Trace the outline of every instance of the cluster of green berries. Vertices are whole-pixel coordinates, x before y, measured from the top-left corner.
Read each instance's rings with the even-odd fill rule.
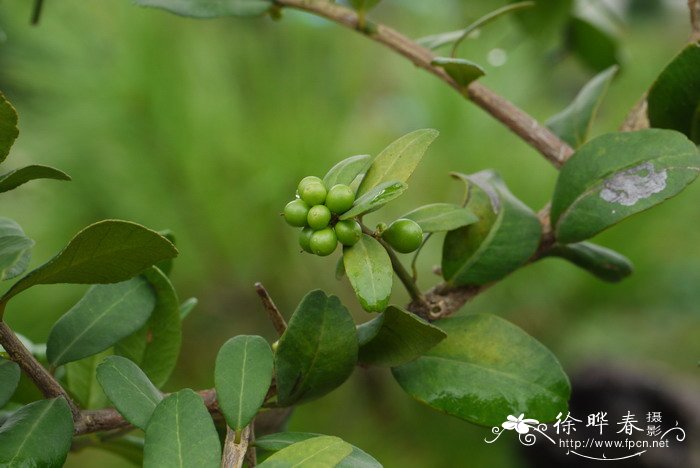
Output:
[[[321,256],[327,256],[334,252],[338,243],[347,246],[352,246],[360,240],[362,233],[361,227],[356,220],[338,220],[338,217],[349,210],[355,201],[355,194],[352,188],[343,184],[338,184],[328,189],[320,178],[313,176],[308,176],[301,180],[297,188],[298,197],[286,205],[284,211],[284,217],[289,225],[302,228],[299,237],[299,243],[303,250]]]
[[[355,200],[355,193],[349,185],[338,184],[328,189],[319,177],[309,176],[301,180],[297,188],[298,198],[286,204],[283,215],[289,225],[302,228],[299,237],[299,243],[304,251],[321,256],[327,256],[334,252],[339,243],[345,246],[351,246],[357,243],[362,235],[362,228],[355,219],[339,220],[339,216],[346,212],[352,207]],[[420,226],[413,220],[403,218],[395,221],[388,226],[382,224],[378,229],[382,238],[395,250],[402,253],[409,253],[418,249],[423,241],[423,232]]]

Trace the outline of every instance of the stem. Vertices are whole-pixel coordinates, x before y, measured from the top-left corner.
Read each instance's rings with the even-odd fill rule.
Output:
[[[31,24],[36,26],[39,22],[40,17],[43,6],[44,0],[35,0],[34,5],[33,12],[32,10]]]
[[[35,384],[46,398],[64,397],[68,404],[74,416],[79,415],[79,410],[76,404],[58,382],[25,347],[10,328],[4,321],[0,321],[0,343],[13,361],[17,363],[24,372]]]
[[[354,11],[330,2],[302,0],[275,0],[277,5],[308,12],[335,22],[350,29],[354,30],[387,47],[411,61],[415,65],[433,74],[461,94],[464,89],[450,77],[441,67],[435,66],[431,63],[435,56],[430,50],[420,45],[392,28],[379,24],[370,31],[358,29],[359,21],[358,15]],[[475,81],[467,87],[466,96],[473,102],[502,123],[527,143],[538,151],[551,163],[556,167],[560,167],[573,152],[572,148],[535,119],[501,96]]]
[[[691,32],[692,30],[690,41],[693,42],[700,40],[700,0],[688,0],[688,6],[690,14]]]
[[[236,432],[227,426],[227,433],[224,444],[221,468],[241,468],[245,459],[245,455],[247,451],[251,433],[251,426],[247,426],[241,431],[240,438],[238,438]]]
[[[268,313],[269,318],[273,325],[279,336],[283,335],[287,328],[287,323],[265,288],[260,281],[254,284],[257,293],[261,300],[264,307]]]

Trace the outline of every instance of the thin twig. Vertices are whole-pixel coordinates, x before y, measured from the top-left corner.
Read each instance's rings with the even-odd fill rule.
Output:
[[[688,5],[690,14],[691,32],[691,36],[690,41],[693,42],[700,40],[700,0],[688,0]]]
[[[287,328],[287,323],[264,286],[259,281],[254,285],[258,295],[260,298],[265,309],[268,313],[269,318],[273,325],[279,336],[283,335]]]
[[[40,18],[43,6],[44,0],[35,0],[31,19],[31,24],[35,26],[38,25]]]
[[[75,403],[55,378],[50,374],[26,348],[10,328],[4,321],[0,321],[0,343],[13,361],[18,364],[27,376],[31,379],[46,398],[64,397],[66,400],[74,416],[79,415],[79,409]]]
[[[409,60],[417,66],[433,74],[461,94],[465,90],[441,68],[431,63],[435,56],[431,51],[393,29],[381,24],[359,29],[358,16],[354,11],[330,2],[301,0],[275,0],[277,5],[308,12],[330,20],[362,34],[386,46]],[[573,153],[573,149],[535,119],[501,96],[475,81],[471,83],[467,89],[466,94],[469,99],[502,123],[541,154],[556,167],[560,167],[567,158]]]

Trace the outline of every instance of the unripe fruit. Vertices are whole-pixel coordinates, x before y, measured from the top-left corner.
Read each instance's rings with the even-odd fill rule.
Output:
[[[327,227],[331,219],[331,213],[329,209],[324,205],[316,205],[311,208],[308,212],[307,220],[308,226],[315,230],[323,229],[323,228]]]
[[[344,213],[351,208],[355,200],[355,195],[353,190],[349,186],[342,184],[336,184],[328,192],[325,203],[326,205],[333,213],[340,214]]]
[[[309,227],[304,227],[300,232],[298,240],[300,245],[303,250],[309,253],[313,253],[310,246],[310,241],[312,234],[313,236],[314,230]]]
[[[361,227],[357,221],[350,219],[352,220],[347,220],[339,221],[335,226],[335,231],[338,241],[345,246],[351,246],[357,243],[360,239],[362,235]]]
[[[300,198],[306,202],[310,206],[323,204],[326,199],[327,193],[327,189],[319,177],[310,176],[310,177],[303,178],[298,187],[298,191]]]
[[[407,253],[412,252],[419,248],[423,239],[423,232],[421,228],[415,221],[407,219],[400,219],[393,222],[382,234],[382,238],[387,242],[397,251],[403,253]]]
[[[302,227],[306,226],[309,207],[302,199],[295,199],[287,204],[284,209],[284,217],[286,222],[292,226],[298,227]]]
[[[310,240],[311,249],[316,255],[323,256],[330,255],[336,249],[337,243],[337,239],[334,229],[327,227],[313,233]]]

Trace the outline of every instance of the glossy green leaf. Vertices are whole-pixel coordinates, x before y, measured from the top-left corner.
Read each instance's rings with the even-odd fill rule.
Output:
[[[159,262],[155,266],[161,270],[165,275],[170,276],[173,266],[174,262],[174,258],[168,258]],[[170,241],[172,245],[176,246],[176,238],[174,234],[171,230],[167,229],[166,230],[158,231],[158,233]]]
[[[444,278],[452,285],[479,285],[500,279],[526,263],[535,252],[539,244],[541,235],[541,224],[533,211],[512,195],[498,175],[492,171],[484,171],[471,175],[454,174],[467,184],[468,201],[466,206],[479,218],[479,222],[448,232],[445,238],[442,255],[442,270]]]
[[[618,70],[618,66],[613,66],[598,74],[583,87],[572,102],[563,110],[546,121],[546,125],[556,134],[574,148],[578,147],[586,141],[593,121],[610,83]]]
[[[47,355],[50,365],[56,366],[87,357],[105,350],[121,340],[139,330],[149,319],[156,303],[156,298],[147,281],[139,277],[121,283],[92,286],[80,301],[57,321],[51,329],[47,342]]]
[[[19,383],[21,372],[19,366],[14,362],[0,357],[0,408],[2,408],[10,399],[14,393]]]
[[[274,3],[270,0],[134,0],[135,4],[146,7],[153,7],[165,10],[178,15],[183,16],[197,18],[213,18],[225,16],[236,16],[245,17],[262,15],[271,9]]]
[[[345,271],[363,309],[370,312],[381,312],[387,307],[391,294],[393,279],[393,271],[390,257],[382,245],[374,238],[365,234],[355,245],[343,248],[343,259]]]
[[[358,341],[354,323],[348,311],[336,296],[328,296],[322,291],[316,290],[307,294],[302,300],[290,320],[287,329],[280,339],[275,356],[275,370],[279,405],[286,406],[315,399],[331,391],[340,385],[350,376],[357,361]]]
[[[567,376],[553,354],[540,343],[516,326],[496,316],[487,314],[471,314],[442,320],[438,324],[449,336],[421,358],[393,369],[394,377],[405,391],[415,399],[433,408],[476,424],[488,426],[499,426],[510,415],[526,414],[528,418],[533,418],[543,422],[554,420],[559,412],[565,413],[571,390]]]
[[[64,250],[46,263],[31,272],[16,283],[0,299],[0,303],[5,303],[15,295],[37,284],[73,283],[82,284],[99,284],[120,282],[129,279],[157,262],[177,255],[177,250],[169,241],[155,232],[135,223],[116,220],[107,220],[90,225],[75,236]]]
[[[485,75],[485,71],[480,65],[468,60],[459,58],[441,57],[436,57],[431,62],[431,64],[443,68],[445,71],[460,87],[465,88],[472,82]]]
[[[556,239],[561,243],[570,243],[582,241],[613,225],[627,217],[647,209],[677,194],[696,178],[700,169],[700,155],[696,146],[682,134],[673,130],[647,129],[642,131],[606,134],[593,139],[582,146],[565,164],[560,171],[553,198],[550,216]]]
[[[384,312],[375,318],[357,327],[358,336],[360,345],[358,359],[361,364],[393,367],[410,361],[420,356],[432,348],[445,338],[446,334],[440,329],[417,316],[397,306],[389,306]]]
[[[262,405],[271,383],[273,372],[273,354],[268,342],[258,336],[241,335],[230,339],[221,347],[217,356],[215,368],[215,386],[219,405],[229,427],[239,432],[250,423]]]
[[[19,133],[17,126],[18,119],[17,114],[14,108],[6,99],[4,95],[0,92],[0,164],[4,161],[9,153],[9,151],[13,144]]]
[[[610,282],[618,282],[629,276],[633,271],[633,266],[629,259],[619,253],[601,246],[587,242],[563,245],[556,245],[549,251],[548,256],[563,258],[585,270],[602,280]]]
[[[319,467],[317,468],[338,467],[340,462],[351,454],[353,447],[338,437],[328,436],[319,436],[295,443],[275,453],[258,466],[262,468],[293,467]]]
[[[324,185],[329,189],[335,185],[340,184],[349,185],[359,176],[365,173],[372,161],[371,155],[356,155],[345,159],[333,166],[323,178]]]
[[[414,171],[429,146],[439,134],[438,130],[430,129],[420,129],[405,135],[393,142],[376,157],[359,187],[357,194],[361,196],[380,184],[384,182],[395,181],[406,182]]]
[[[192,297],[186,300],[181,304],[179,309],[180,317],[181,321],[185,319],[198,304],[198,298]]]
[[[405,183],[394,181],[390,181],[381,183],[363,195],[356,199],[351,209],[339,217],[340,220],[344,220],[349,219],[375,211],[396,198],[403,194],[407,187]]]
[[[97,379],[108,398],[119,412],[125,419],[138,428],[145,430],[157,405],[163,400],[163,396],[146,375],[135,363],[121,356],[108,356],[97,368]]]
[[[146,325],[136,333],[121,341],[115,348],[116,353],[137,363],[155,385],[160,388],[165,384],[175,367],[179,356],[182,338],[181,320],[178,296],[172,284],[165,274],[155,267],[145,271],[144,276],[156,293],[156,304],[150,319]]]
[[[51,167],[39,165],[32,165],[17,169],[4,174],[0,174],[0,193],[12,190],[29,181],[39,179],[49,179],[70,181],[71,177],[59,170]]]
[[[34,245],[34,241],[27,237],[21,227],[14,221],[8,218],[0,217],[0,280],[5,280],[13,278],[23,273],[28,266],[31,256],[31,250]]]
[[[457,229],[478,222],[478,217],[468,208],[453,204],[445,203],[436,203],[422,206],[400,217],[410,219],[419,224],[424,233],[433,232],[448,231]]]
[[[256,438],[255,443],[256,448],[270,452],[276,452],[299,442],[318,437],[323,436],[322,434],[302,432],[284,432],[280,433],[271,434]],[[381,468],[382,466],[377,460],[356,446],[352,446],[352,450],[350,454],[344,458],[335,466],[339,468]]]
[[[73,418],[67,403],[63,398],[55,398],[33,402],[15,411],[0,428],[0,466],[7,468],[44,467],[59,467],[63,465],[71,445],[73,434]]]
[[[201,397],[190,389],[185,389],[168,396],[159,403],[153,412],[145,433],[144,460],[144,468],[159,467],[206,468],[219,468],[221,459],[221,447],[218,435],[212,419]]]
[[[685,47],[660,74],[651,88],[647,97],[649,122],[652,127],[671,129],[682,132],[697,144],[700,144],[700,72],[700,43],[693,43]]]
[[[108,406],[108,400],[97,380],[97,367],[106,357],[111,356],[113,352],[111,348],[110,349],[77,361],[68,363],[65,367],[66,375],[67,388],[76,401],[85,409],[96,409]]]
[[[566,45],[569,50],[573,52],[580,61],[590,68],[596,71],[601,71],[620,63],[619,57],[620,53],[617,39],[609,32],[601,27],[585,19],[578,17],[572,17],[569,22],[566,32]]]

